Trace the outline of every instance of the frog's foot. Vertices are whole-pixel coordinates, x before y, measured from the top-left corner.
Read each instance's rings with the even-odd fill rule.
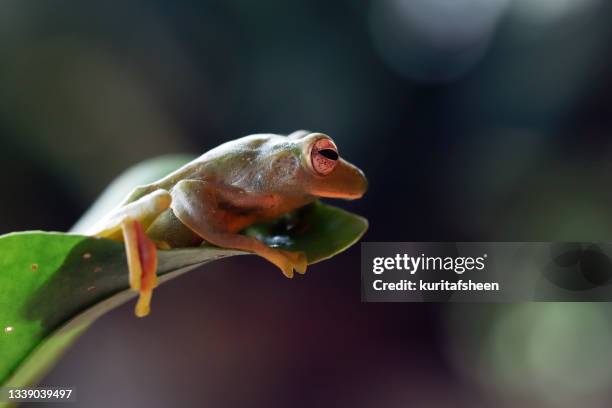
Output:
[[[302,252],[294,252],[276,249],[275,248],[273,255],[267,258],[282,270],[284,275],[289,278],[292,278],[294,270],[300,274],[305,274],[307,267],[307,260],[305,254]]]
[[[157,266],[157,250],[155,244],[146,235],[140,222],[127,217],[121,223],[128,263],[130,286],[132,290],[139,292],[139,298],[135,310],[136,316],[143,317],[149,314],[150,310],[150,304],[153,290],[157,285],[157,278],[156,274]]]

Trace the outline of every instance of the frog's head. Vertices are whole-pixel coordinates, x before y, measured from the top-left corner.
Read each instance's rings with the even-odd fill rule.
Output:
[[[287,137],[296,141],[299,148],[302,165],[301,183],[305,192],[318,197],[331,198],[354,199],[361,198],[367,189],[367,180],[363,172],[358,168],[340,157],[336,145],[330,137],[322,133],[312,133],[305,131],[297,131]]]

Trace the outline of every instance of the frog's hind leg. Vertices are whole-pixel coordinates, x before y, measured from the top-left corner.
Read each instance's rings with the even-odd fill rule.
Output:
[[[220,196],[234,194],[233,201],[248,204],[247,199],[260,204],[266,198],[261,196],[248,196],[244,192],[213,185],[207,182],[198,180],[183,180],[174,187],[172,192],[173,196],[172,209],[177,218],[185,225],[207,242],[220,247],[236,249],[251,252],[263,257],[277,266],[287,278],[291,278],[294,274],[294,270],[301,274],[305,273],[307,266],[306,256],[300,252],[290,252],[270,247],[255,238],[231,232],[220,208],[219,201]]]
[[[100,223],[98,228],[91,232],[95,236],[108,238],[118,241],[124,241],[129,271],[129,282],[132,290],[139,292],[139,297],[135,310],[136,316],[143,317],[149,314],[152,292],[157,284],[157,249],[155,243],[146,235],[145,230],[166,210],[171,206],[171,196],[166,190],[157,190],[133,202],[121,207]]]

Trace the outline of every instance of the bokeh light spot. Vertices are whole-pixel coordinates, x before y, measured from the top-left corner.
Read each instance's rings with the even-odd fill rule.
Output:
[[[430,82],[453,80],[466,72],[480,60],[486,49],[498,21],[507,7],[508,0],[416,0],[412,1],[396,0],[378,0],[373,3],[370,15],[370,31],[376,48],[381,57],[392,69],[411,79]]]

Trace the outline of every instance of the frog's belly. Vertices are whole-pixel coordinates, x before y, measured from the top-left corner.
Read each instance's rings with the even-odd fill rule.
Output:
[[[153,241],[157,243],[159,248],[173,248],[196,247],[202,244],[204,240],[198,235],[182,223],[175,215],[170,207],[162,213],[149,227],[145,232]],[[234,233],[238,233],[255,222],[268,219],[264,217],[259,217],[253,213],[232,213],[228,211],[219,211],[217,214],[222,217],[222,221],[225,225],[227,232]]]
[[[171,209],[167,209],[155,220],[147,230],[146,233],[154,242],[158,243],[160,247],[180,248],[185,247],[192,247],[199,246],[204,240],[196,234],[190,229],[180,222]]]

